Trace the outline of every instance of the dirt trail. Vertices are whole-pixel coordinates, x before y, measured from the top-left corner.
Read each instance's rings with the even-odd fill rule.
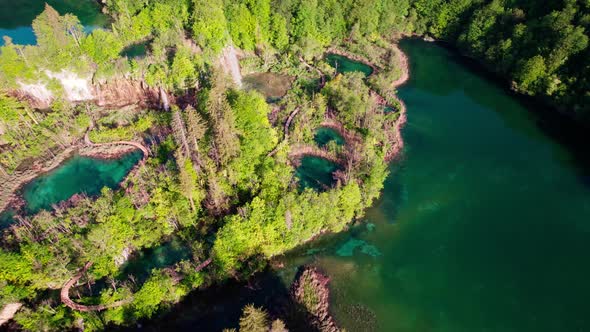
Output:
[[[122,300],[106,305],[85,305],[79,304],[70,299],[69,292],[70,288],[73,287],[84,274],[92,265],[92,262],[87,262],[85,265],[76,275],[66,282],[60,292],[60,296],[62,303],[74,310],[85,312],[106,310],[106,309],[120,306],[131,302],[132,298]]]
[[[149,157],[150,151],[146,146],[141,143],[134,141],[118,141],[103,143],[94,143],[90,140],[89,135],[90,131],[96,126],[93,120],[84,136],[84,144],[87,146],[94,147],[109,146],[126,145],[134,147],[142,151],[144,158],[143,156],[142,163]]]
[[[111,303],[112,304],[96,305],[83,305],[75,302],[70,298],[69,294],[70,290],[94,263],[90,261],[85,264],[83,268],[78,271],[74,276],[65,283],[60,292],[60,298],[63,303],[71,309],[83,312],[98,311],[106,310],[107,309],[121,306],[129,303],[133,301],[132,297]],[[205,268],[212,262],[212,258],[209,258],[203,262],[196,267],[194,271],[198,272]]]

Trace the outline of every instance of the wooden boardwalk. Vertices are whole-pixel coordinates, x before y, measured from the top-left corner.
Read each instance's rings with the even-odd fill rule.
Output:
[[[93,262],[88,261],[85,265],[77,274],[65,283],[60,292],[60,297],[62,302],[71,309],[83,312],[100,311],[130,303],[134,299],[130,298],[122,300],[106,305],[85,305],[79,304],[70,299],[69,292],[70,288],[73,287],[89,268],[92,266]]]
[[[82,276],[85,274],[88,269],[92,266],[93,262],[90,261],[85,264],[83,268],[78,271],[74,276],[65,283],[60,292],[60,298],[63,303],[71,309],[83,312],[100,311],[120,306],[133,302],[133,297],[107,304],[95,305],[83,305],[75,302],[70,298],[69,294],[70,288],[74,287]],[[212,258],[208,258],[208,259],[198,265],[195,269],[196,273],[200,271],[206,267],[212,262]]]

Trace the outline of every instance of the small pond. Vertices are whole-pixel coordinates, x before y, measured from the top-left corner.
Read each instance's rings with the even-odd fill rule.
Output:
[[[177,239],[175,239],[153,248],[148,248],[141,251],[122,266],[121,278],[126,278],[132,274],[138,282],[144,282],[150,275],[152,270],[168,267],[174,265],[182,260],[191,259],[191,251],[184,243]]]
[[[344,56],[336,54],[331,53],[326,55],[325,59],[327,63],[336,69],[338,73],[358,72],[362,72],[365,76],[369,76],[373,73],[373,69],[369,66],[361,62],[353,60]]]
[[[140,58],[144,57],[147,53],[147,47],[149,43],[146,41],[147,42],[142,42],[134,44],[131,45],[125,48],[121,53],[122,56],[125,56],[129,58]]]
[[[314,138],[315,141],[319,147],[326,146],[329,142],[334,141],[339,147],[345,143],[344,139],[337,131],[332,128],[326,127],[319,127],[316,131]]]
[[[23,187],[22,194],[26,203],[25,207],[26,213],[33,214],[43,209],[49,209],[55,204],[68,199],[75,194],[84,193],[90,196],[99,194],[103,187],[116,188],[129,172],[142,157],[142,153],[138,150],[125,155],[118,159],[105,159],[77,156],[73,157],[54,170],[38,177]]]
[[[398,110],[397,109],[393,107],[388,105],[383,105],[385,106],[382,106],[383,113],[388,114],[398,112]]]
[[[0,230],[7,228],[14,223],[14,221],[15,211],[11,209],[8,209],[0,213]]]
[[[44,10],[45,3],[49,4],[62,15],[69,13],[76,15],[85,29],[87,33],[97,28],[104,27],[108,24],[108,17],[101,13],[99,2],[94,0],[0,0],[0,46],[4,45],[3,36],[10,36],[15,44],[19,44],[32,45],[36,44],[36,39],[31,25],[33,20]]]
[[[333,172],[339,169],[338,165],[326,159],[313,156],[305,156],[300,160],[300,165],[296,170],[296,175],[299,181],[300,189],[311,188],[317,191],[323,191],[327,187],[331,187],[334,183]]]
[[[263,73],[255,73],[247,75],[243,77],[243,83],[246,89],[251,90],[255,90],[263,94],[268,102],[275,102],[281,99],[286,94],[294,79],[291,76],[268,72]]]

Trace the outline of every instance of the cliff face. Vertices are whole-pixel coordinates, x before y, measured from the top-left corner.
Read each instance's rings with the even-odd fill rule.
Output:
[[[102,107],[121,107],[136,104],[148,107],[166,108],[169,104],[174,102],[174,97],[169,95],[164,89],[160,89],[148,87],[143,81],[121,78],[102,83],[93,84],[90,77],[84,78],[70,72],[63,71],[59,73],[46,72],[46,75],[55,81],[59,82],[63,97],[69,101],[74,103],[86,101],[91,101]],[[45,83],[39,82],[26,84],[19,83],[20,88],[12,92],[11,94],[21,100],[27,101],[31,107],[39,109],[47,109],[56,98],[55,93],[51,91]]]
[[[135,104],[152,107],[165,108],[173,97],[168,95],[163,89],[152,88],[147,86],[143,81],[132,80],[128,79],[118,79],[107,83],[99,84],[93,86],[93,99],[98,106],[105,107],[121,107]]]

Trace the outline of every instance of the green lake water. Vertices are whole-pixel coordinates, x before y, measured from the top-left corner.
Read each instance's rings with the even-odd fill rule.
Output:
[[[103,187],[115,188],[126,176],[133,167],[142,157],[141,151],[135,151],[117,159],[101,159],[79,156],[75,156],[65,162],[53,171],[38,177],[23,187],[22,194],[26,202],[25,208],[27,213],[35,213],[43,209],[51,209],[52,205],[68,199],[75,194],[80,193],[84,193],[90,196],[99,194]]]
[[[331,65],[332,67],[336,68],[339,73],[343,73],[360,71],[366,76],[372,75],[373,69],[369,66],[362,63],[337,54],[330,53],[326,55],[325,59],[327,63]]]
[[[96,28],[106,26],[108,22],[108,17],[101,13],[98,1],[92,0],[0,0],[0,46],[5,45],[2,36],[10,36],[15,44],[26,44],[31,45],[36,44],[36,39],[31,24],[35,17],[39,15],[44,9],[45,3],[49,4],[54,8],[62,15],[68,13],[75,14],[88,32]]]
[[[300,189],[311,188],[315,190],[322,191],[333,185],[334,181],[333,177],[333,173],[338,169],[338,165],[326,159],[313,156],[304,156],[301,160],[301,165],[296,169],[295,176],[298,178]]]
[[[316,130],[314,139],[320,148],[326,145],[330,142],[333,141],[340,146],[344,144],[344,138],[335,130],[331,128],[327,127],[321,127]]]
[[[424,331],[459,332],[590,331],[590,310],[586,302],[590,295],[590,189],[587,169],[578,164],[574,155],[541,131],[533,114],[495,84],[466,68],[448,51],[432,43],[413,40],[401,43],[411,62],[411,80],[398,90],[408,109],[408,123],[403,131],[406,147],[402,159],[392,164],[382,197],[366,214],[367,224],[361,224],[347,233],[331,236],[309,244],[284,258],[288,268],[278,271],[287,283],[291,282],[296,266],[305,263],[315,263],[331,277],[332,307],[336,320],[349,331]]]

